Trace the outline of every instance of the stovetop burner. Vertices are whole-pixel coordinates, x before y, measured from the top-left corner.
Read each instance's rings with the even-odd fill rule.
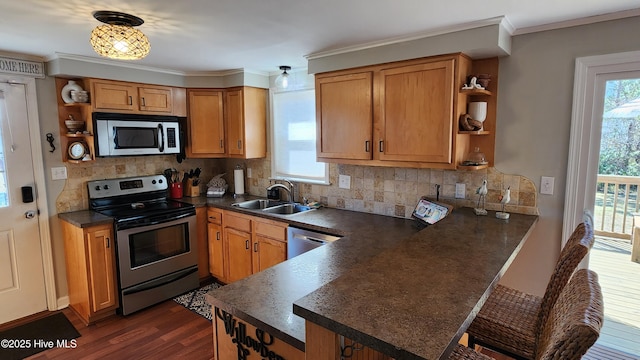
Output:
[[[142,226],[180,218],[186,216],[195,215],[195,205],[185,203],[167,198],[167,179],[162,175],[147,176],[89,181],[88,186],[90,201],[90,209],[107,216],[113,217],[118,228]]]

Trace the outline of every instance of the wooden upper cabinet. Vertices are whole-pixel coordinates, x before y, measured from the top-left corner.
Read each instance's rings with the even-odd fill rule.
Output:
[[[164,86],[132,83],[98,79],[90,79],[92,91],[91,98],[92,106],[95,111],[118,112],[144,114],[169,115],[184,116],[184,104],[186,101],[184,97],[184,89],[180,89]],[[174,113],[174,103],[178,102],[175,107],[178,113]]]
[[[93,91],[91,99],[94,109],[99,111],[104,110],[108,111],[119,110],[133,111],[137,109],[137,87],[133,85],[129,84],[110,81],[92,81],[92,87]]]
[[[173,110],[172,95],[172,88],[168,87],[148,86],[138,86],[139,106],[140,111],[147,112],[161,112],[171,114]]]
[[[226,91],[225,96],[225,108],[227,119],[227,125],[228,155],[233,156],[242,156],[244,153],[245,142],[244,135],[243,89]]]
[[[267,90],[258,88],[247,87],[229,89],[225,91],[225,109],[227,132],[227,156],[234,158],[262,158],[266,157],[266,112]]]
[[[187,130],[188,138],[186,148],[187,157],[196,158],[200,158],[221,157],[225,155],[225,150],[223,100],[223,90],[206,90],[208,89],[196,90],[191,89],[187,91],[188,105],[188,113]]]
[[[454,81],[455,59],[449,59],[428,63],[384,69],[379,72],[378,76],[380,96],[376,137],[377,141],[376,158],[383,160],[441,163],[450,164],[452,160]]]
[[[474,60],[463,54],[457,53],[388,63],[316,74],[317,157],[320,161],[358,165],[450,169],[459,168],[465,157],[475,147],[480,147],[490,163],[483,167],[492,166],[495,143],[496,101],[498,65],[498,58]],[[458,118],[467,112],[467,104],[471,101],[488,101],[487,119],[484,123],[485,131],[477,132],[459,131]],[[476,92],[460,91],[470,74],[489,73],[493,79],[489,91]],[[466,167],[468,171],[478,167]]]
[[[316,78],[317,158],[361,159],[367,160],[372,158],[373,93],[372,72],[361,73],[332,76],[320,76]]]

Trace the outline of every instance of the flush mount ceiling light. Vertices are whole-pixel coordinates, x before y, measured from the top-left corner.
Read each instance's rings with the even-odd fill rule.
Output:
[[[93,13],[94,18],[106,24],[96,27],[91,34],[90,42],[94,50],[99,54],[106,57],[123,60],[136,60],[144,58],[150,52],[150,45],[147,37],[140,31],[134,28],[144,23],[142,19],[138,17],[124,13],[109,11],[97,11]]]
[[[284,72],[278,76],[275,81],[275,84],[277,88],[282,89],[286,89],[289,85],[289,75],[286,70],[291,70],[291,66],[281,66],[278,68]]]

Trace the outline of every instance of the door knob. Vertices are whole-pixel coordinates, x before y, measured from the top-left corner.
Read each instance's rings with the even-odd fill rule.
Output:
[[[36,211],[31,210],[26,212],[25,213],[25,218],[30,219],[31,219],[35,218],[36,214]]]

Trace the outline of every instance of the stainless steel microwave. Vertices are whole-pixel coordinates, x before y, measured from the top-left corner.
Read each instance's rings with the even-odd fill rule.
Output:
[[[136,115],[104,113],[93,113],[96,151],[98,157],[119,156],[177,154],[181,152],[180,123],[177,117],[168,116]]]

